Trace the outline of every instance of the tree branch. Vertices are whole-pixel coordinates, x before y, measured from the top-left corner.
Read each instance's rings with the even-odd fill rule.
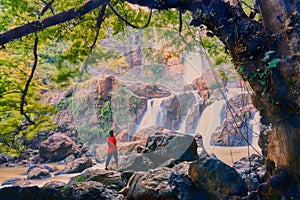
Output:
[[[31,120],[29,116],[28,116],[24,110],[24,106],[26,102],[25,98],[31,81],[34,75],[35,70],[37,66],[38,59],[37,50],[38,41],[38,37],[36,36],[34,43],[33,53],[34,55],[34,61],[30,76],[29,77],[27,81],[24,89],[22,95],[21,100],[20,113],[25,116],[25,117],[30,124],[35,124],[35,122]]]
[[[104,5],[103,5],[99,12],[97,19],[97,30],[96,35],[94,39],[93,43],[90,49],[89,53],[90,55],[92,51],[96,44],[99,34],[102,23],[104,21],[104,17],[106,8],[106,4]]]
[[[96,41],[97,42],[101,27],[102,24],[105,18],[105,12],[107,4],[104,4],[99,11],[97,19],[97,30],[93,43],[90,48],[89,53],[86,59],[83,67],[83,71],[87,72],[87,68],[89,57],[90,57],[92,52],[96,45]]]
[[[49,9],[51,10],[52,14],[54,14],[54,12],[51,6],[54,1],[55,0],[51,0],[48,4],[46,1],[42,0],[42,2],[46,5],[42,10],[39,15],[42,16],[43,16],[45,12]]]
[[[68,10],[49,17],[41,21],[37,20],[10,30],[1,34],[0,35],[0,46],[2,46],[7,43],[23,37],[24,36],[40,31],[52,26],[63,23],[82,16],[86,14],[95,9],[101,5],[108,2],[110,0],[90,0],[85,3],[79,8],[72,8]]]

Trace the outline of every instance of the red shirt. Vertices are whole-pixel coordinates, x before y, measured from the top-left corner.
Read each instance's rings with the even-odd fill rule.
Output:
[[[110,135],[107,139],[108,145],[108,153],[111,153],[117,151],[117,145],[115,137],[111,136]]]

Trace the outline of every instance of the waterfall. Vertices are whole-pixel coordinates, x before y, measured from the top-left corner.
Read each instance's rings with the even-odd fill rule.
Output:
[[[147,100],[147,109],[140,123],[138,130],[152,126],[164,126],[164,120],[165,122],[164,115],[164,111],[161,105],[162,102],[164,98],[153,98]]]
[[[197,129],[196,129],[198,134],[199,133],[202,135],[204,144],[204,148],[209,152],[212,148],[210,144],[211,136],[211,135],[222,122],[224,118],[224,113],[221,112],[225,109],[223,109],[226,104],[226,100],[218,100],[220,101],[216,101],[210,105],[206,108],[204,110],[200,118]]]
[[[198,91],[194,91],[190,92],[192,93],[194,97],[193,99],[187,107],[189,107],[188,108],[187,112],[182,112],[187,114],[183,116],[182,117],[182,118],[179,129],[176,131],[183,133],[195,133],[195,128],[197,128],[197,124],[199,120],[200,115],[201,115],[200,111],[200,107],[203,103],[203,100],[197,92]],[[192,125],[192,127],[190,126],[187,127],[188,120],[193,122],[193,123],[188,125]],[[190,102],[180,102],[183,103],[188,103]],[[186,107],[186,106],[181,106],[181,108]],[[195,116],[195,113],[197,113],[197,116]]]
[[[258,140],[261,128],[260,125],[260,112],[258,111],[256,111],[252,119],[250,121],[249,119],[250,128],[248,129],[252,129],[250,131],[252,130],[252,143],[256,149],[260,149],[260,147],[258,147]]]
[[[189,108],[189,109],[186,116],[185,116],[180,125],[180,129],[179,127],[178,132],[183,133],[185,133],[186,129],[186,125],[188,117],[191,112],[192,108]]]

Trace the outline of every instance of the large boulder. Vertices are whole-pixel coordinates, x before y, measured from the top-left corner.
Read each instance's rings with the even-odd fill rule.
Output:
[[[8,179],[3,182],[2,182],[1,186],[9,186],[7,185],[16,186],[26,186],[32,183],[28,180],[24,178],[11,178],[9,179]]]
[[[169,166],[170,167],[181,162],[186,161],[192,161],[197,159],[198,155],[197,151],[198,147],[197,143],[194,137],[190,135],[186,135],[168,131],[168,132],[163,131],[161,132],[155,132],[148,136],[145,148],[140,147],[142,154],[133,153],[129,155],[125,158],[120,159],[120,169],[124,171],[127,170],[141,171],[145,171],[159,167]]]
[[[46,140],[41,143],[39,150],[40,157],[43,161],[48,162],[53,162],[62,160],[68,156],[72,154],[76,156],[78,156],[80,152],[77,147],[74,141],[69,137],[63,134],[59,133],[55,133]]]
[[[149,158],[142,154],[138,154],[134,153],[134,154],[129,155],[122,159],[119,165],[119,169],[123,171],[129,171],[127,170],[138,171],[147,171],[156,167],[156,166]]]
[[[63,190],[64,197],[69,197],[66,199],[71,200],[100,200],[98,199],[105,200],[121,200],[125,199],[123,195],[117,193],[117,191],[108,189],[102,183],[94,181],[89,181],[87,182],[79,182],[72,184],[66,186],[64,192]]]
[[[72,184],[79,182],[83,182],[94,181],[103,183],[106,188],[114,190],[119,190],[123,188],[125,184],[122,178],[122,174],[119,172],[110,170],[94,169],[90,169],[92,170],[88,170],[81,174],[76,176],[72,177],[68,183],[69,185]]]
[[[130,179],[127,186],[121,191],[128,199],[137,200],[141,199],[162,200],[173,200],[171,199],[190,200],[195,199],[195,194],[192,190],[193,184],[187,173],[188,164],[184,163],[176,168],[167,168],[165,167],[161,168],[157,168],[153,170],[149,170],[148,172],[136,172]]]
[[[206,156],[208,157],[202,157],[195,161],[191,163],[189,170],[189,175],[197,187],[203,189],[209,193],[210,199],[219,199],[224,197],[228,198],[231,196],[243,196],[247,195],[247,190],[248,192],[247,186],[245,182],[235,170],[221,161],[215,158]]]
[[[77,159],[67,164],[65,168],[61,171],[57,173],[56,174],[56,175],[60,174],[64,174],[77,173],[82,172],[84,170],[93,166],[93,163],[91,159],[87,157],[82,157]]]
[[[166,133],[156,132],[148,137],[146,145],[146,149],[149,151],[144,154],[148,158],[153,162],[154,162],[156,166],[166,166],[173,163],[177,163],[185,161],[192,161],[197,159],[198,157],[197,149],[198,147],[197,143],[194,137],[190,135],[175,133],[177,132],[170,132]]]
[[[31,170],[28,174],[27,178],[30,179],[46,179],[51,177],[51,175],[49,171],[50,170],[39,168],[35,168]]]
[[[53,172],[58,171],[58,167],[57,167],[53,165],[33,165],[29,166],[29,167],[27,171],[27,174],[29,174],[33,169],[38,168],[48,170],[49,172]]]

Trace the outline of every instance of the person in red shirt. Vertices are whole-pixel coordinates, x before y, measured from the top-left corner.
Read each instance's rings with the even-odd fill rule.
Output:
[[[117,169],[118,167],[118,156],[117,145],[116,138],[114,136],[113,130],[110,130],[109,135],[107,139],[108,148],[108,152],[105,166],[106,171],[109,168],[107,168],[109,164],[112,157],[114,157],[115,163],[116,161]]]

